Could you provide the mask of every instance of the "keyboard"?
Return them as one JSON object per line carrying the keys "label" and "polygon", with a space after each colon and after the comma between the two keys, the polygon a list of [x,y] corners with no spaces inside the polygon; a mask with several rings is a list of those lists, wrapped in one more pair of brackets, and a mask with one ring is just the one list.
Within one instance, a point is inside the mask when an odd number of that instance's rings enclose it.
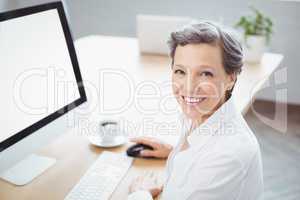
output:
{"label": "keyboard", "polygon": [[98,158],[93,164],[87,171],[80,180],[66,197],[65,200],[105,200],[109,199],[112,194],[119,183],[123,178],[132,164],[133,158],[129,157],[124,153],[116,153],[105,151],[103,151]]}

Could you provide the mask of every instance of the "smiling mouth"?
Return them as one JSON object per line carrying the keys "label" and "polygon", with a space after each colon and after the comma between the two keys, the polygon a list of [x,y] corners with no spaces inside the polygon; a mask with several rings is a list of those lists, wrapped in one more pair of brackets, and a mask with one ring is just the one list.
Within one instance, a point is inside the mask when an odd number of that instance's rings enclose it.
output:
{"label": "smiling mouth", "polygon": [[200,104],[202,102],[207,98],[205,97],[195,97],[181,96],[181,97],[186,104],[189,105],[195,106],[196,105]]}

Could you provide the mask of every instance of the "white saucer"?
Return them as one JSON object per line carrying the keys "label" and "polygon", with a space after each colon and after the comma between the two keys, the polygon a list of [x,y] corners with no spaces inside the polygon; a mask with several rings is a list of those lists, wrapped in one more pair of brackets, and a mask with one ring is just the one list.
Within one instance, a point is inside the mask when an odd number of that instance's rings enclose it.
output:
{"label": "white saucer", "polygon": [[114,140],[107,141],[103,140],[100,136],[90,136],[88,137],[90,142],[94,145],[100,147],[107,147],[105,148],[112,147],[116,147],[124,144],[127,143],[128,139],[124,136],[116,136],[112,139]]}

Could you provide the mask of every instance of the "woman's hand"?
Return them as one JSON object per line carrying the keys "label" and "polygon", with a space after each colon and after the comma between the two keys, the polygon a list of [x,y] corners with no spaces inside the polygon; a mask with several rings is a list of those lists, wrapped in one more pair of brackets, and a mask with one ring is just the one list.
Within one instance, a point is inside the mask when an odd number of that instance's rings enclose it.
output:
{"label": "woman's hand", "polygon": [[155,198],[162,192],[162,186],[160,186],[159,182],[159,178],[157,177],[153,171],[149,172],[147,172],[135,178],[131,184],[129,189],[130,193],[132,193],[138,191],[149,191],[154,199]]}
{"label": "woman's hand", "polygon": [[145,157],[165,158],[167,158],[172,150],[173,149],[172,145],[165,143],[157,139],[148,137],[139,137],[135,138],[132,138],[131,141],[136,143],[143,144],[150,146],[154,149],[152,150],[145,150],[141,151],[140,156]]}

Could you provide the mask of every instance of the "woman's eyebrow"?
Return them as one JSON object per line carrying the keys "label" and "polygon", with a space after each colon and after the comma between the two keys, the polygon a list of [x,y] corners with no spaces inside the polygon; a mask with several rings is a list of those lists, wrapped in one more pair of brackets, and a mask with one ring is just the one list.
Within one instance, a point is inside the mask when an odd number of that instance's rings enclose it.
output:
{"label": "woman's eyebrow", "polygon": [[186,67],[183,65],[179,64],[175,64],[175,66],[185,69]]}

